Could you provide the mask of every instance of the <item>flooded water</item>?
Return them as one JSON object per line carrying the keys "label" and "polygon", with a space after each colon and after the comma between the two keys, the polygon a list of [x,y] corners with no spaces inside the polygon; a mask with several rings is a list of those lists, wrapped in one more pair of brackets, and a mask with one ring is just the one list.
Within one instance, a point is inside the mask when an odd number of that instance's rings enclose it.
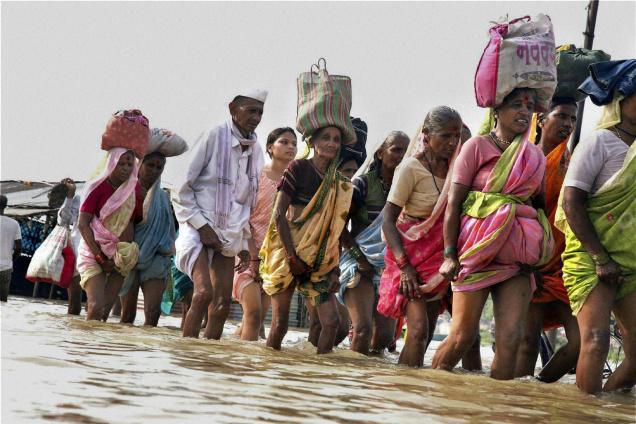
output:
{"label": "flooded water", "polygon": [[[151,329],[108,323],[85,322],[83,318],[65,316],[65,305],[52,302],[12,297],[1,308],[2,422],[133,423],[188,422],[233,423],[278,422],[293,423],[346,422],[386,423],[461,422],[522,423],[559,422],[634,423],[636,419],[636,393],[606,395],[598,398],[582,394],[571,384],[542,384],[529,379],[507,382],[494,381],[483,375],[452,373],[423,369],[414,370],[396,366],[396,355],[369,359],[341,348],[329,355],[317,356],[302,332],[290,332],[280,353],[264,347],[264,342],[241,342],[230,336],[236,326],[228,324],[222,341],[182,339],[178,330],[179,319],[162,317],[159,328]],[[429,353],[425,364],[431,364]]]}

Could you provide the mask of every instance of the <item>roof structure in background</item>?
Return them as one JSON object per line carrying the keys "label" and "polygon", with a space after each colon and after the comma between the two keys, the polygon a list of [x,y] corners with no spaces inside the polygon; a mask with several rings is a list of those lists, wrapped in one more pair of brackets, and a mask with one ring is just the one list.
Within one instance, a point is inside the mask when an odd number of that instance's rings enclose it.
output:
{"label": "roof structure in background", "polygon": [[[52,187],[59,183],[58,181],[54,182],[43,182],[21,181],[10,180],[6,181],[0,181],[0,193],[6,196],[9,204],[5,210],[5,216],[24,217],[43,215],[58,210],[55,208],[49,208],[48,201],[48,194]],[[81,193],[85,182],[76,182],[77,188],[77,193]]]}

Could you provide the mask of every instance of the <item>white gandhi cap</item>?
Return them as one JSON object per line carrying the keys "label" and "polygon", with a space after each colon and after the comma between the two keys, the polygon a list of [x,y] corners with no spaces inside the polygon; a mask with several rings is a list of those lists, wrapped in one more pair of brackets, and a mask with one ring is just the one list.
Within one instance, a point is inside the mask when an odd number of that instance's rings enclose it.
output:
{"label": "white gandhi cap", "polygon": [[250,89],[242,91],[239,92],[235,97],[239,96],[251,98],[259,101],[263,103],[265,103],[268,94],[267,90],[260,89],[254,88],[255,89]]}

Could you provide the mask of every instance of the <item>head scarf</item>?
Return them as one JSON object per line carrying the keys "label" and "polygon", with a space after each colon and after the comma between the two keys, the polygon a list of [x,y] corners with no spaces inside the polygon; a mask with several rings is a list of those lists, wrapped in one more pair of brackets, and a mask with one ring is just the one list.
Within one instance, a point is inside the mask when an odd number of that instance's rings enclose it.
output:
{"label": "head scarf", "polygon": [[[137,178],[139,166],[139,162],[135,157],[133,170],[130,175],[127,181],[120,185],[106,203],[100,212],[100,219],[104,219],[117,210],[128,198],[134,191],[138,180]],[[93,191],[109,177],[116,167],[122,155],[130,150],[123,148],[113,148],[107,152],[106,159],[95,172],[96,176],[87,183],[82,197],[82,201],[88,197]]]}

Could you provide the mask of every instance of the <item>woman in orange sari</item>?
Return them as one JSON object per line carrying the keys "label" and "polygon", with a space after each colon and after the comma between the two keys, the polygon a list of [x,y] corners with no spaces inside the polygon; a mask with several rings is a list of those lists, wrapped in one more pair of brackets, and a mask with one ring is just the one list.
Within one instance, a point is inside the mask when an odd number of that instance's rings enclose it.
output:
{"label": "woman in orange sari", "polygon": [[570,155],[567,144],[576,123],[577,104],[573,98],[554,98],[547,113],[539,115],[537,126],[537,143],[546,157],[546,214],[550,223],[555,243],[551,258],[541,269],[542,285],[534,294],[529,307],[524,335],[518,351],[515,376],[534,375],[535,366],[538,355],[541,331],[563,326],[565,330],[568,342],[559,348],[536,378],[545,382],[554,382],[558,380],[576,365],[580,344],[580,339],[578,325],[570,307],[567,292],[563,284],[561,256],[565,247],[564,234],[554,228],[554,220],[559,196],[569,161]]}

